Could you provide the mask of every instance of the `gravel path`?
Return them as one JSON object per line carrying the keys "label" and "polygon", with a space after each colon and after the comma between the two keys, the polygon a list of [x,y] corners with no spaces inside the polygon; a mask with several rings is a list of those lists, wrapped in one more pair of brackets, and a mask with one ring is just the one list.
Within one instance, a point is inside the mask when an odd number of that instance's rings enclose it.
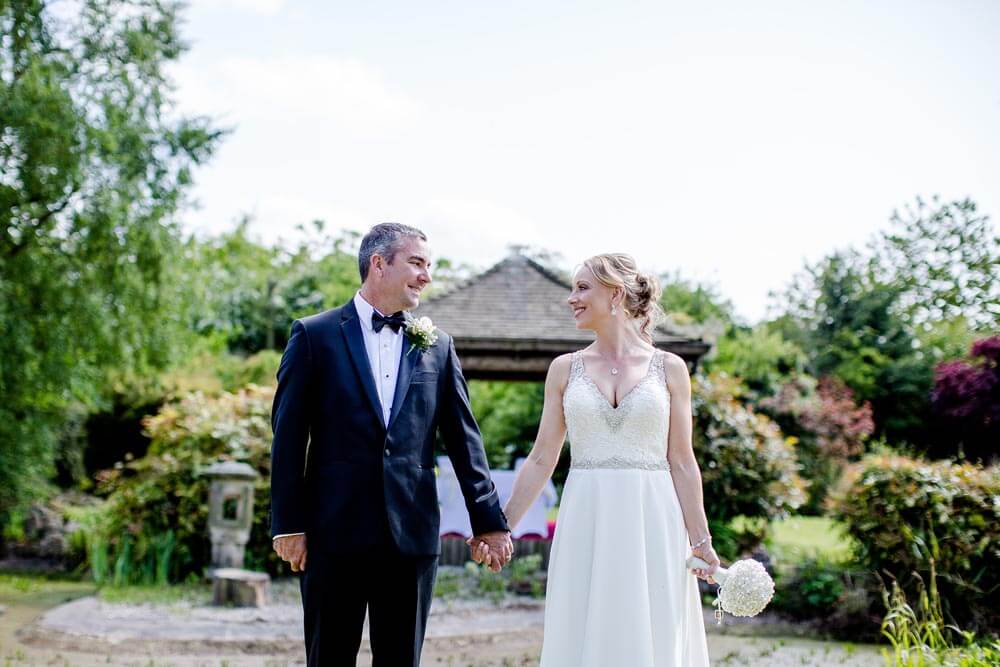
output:
{"label": "gravel path", "polygon": [[[272,667],[302,664],[301,608],[294,596],[277,589],[276,603],[264,609],[232,609],[208,607],[199,601],[164,604],[121,604],[85,597],[52,608],[22,625],[13,636],[15,642],[0,644],[0,656],[9,664],[108,665],[233,667],[237,665]],[[543,602],[531,599],[507,598],[500,602],[470,600],[434,601],[422,664],[484,667],[524,665],[536,665],[542,638]],[[735,622],[719,628],[709,621],[710,610],[706,616],[712,665],[796,667],[824,666],[867,667],[882,664],[873,647],[796,639],[746,636],[757,629]],[[365,641],[358,665],[371,665]]]}

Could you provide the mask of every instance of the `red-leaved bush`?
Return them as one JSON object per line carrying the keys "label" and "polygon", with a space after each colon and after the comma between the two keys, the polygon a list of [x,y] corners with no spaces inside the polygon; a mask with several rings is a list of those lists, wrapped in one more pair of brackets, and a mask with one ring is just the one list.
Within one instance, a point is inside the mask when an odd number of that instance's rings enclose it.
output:
{"label": "red-leaved bush", "polygon": [[848,460],[863,453],[866,441],[874,431],[872,407],[868,402],[856,403],[852,391],[839,379],[832,377],[821,378],[818,382],[807,376],[801,376],[781,386],[776,395],[761,401],[759,408],[774,419],[786,435],[795,439],[795,452],[803,474],[808,481],[808,500],[801,511],[813,514],[821,512],[829,488],[839,477]]}
{"label": "red-leaved bush", "polygon": [[952,452],[971,460],[997,461],[1000,456],[1000,334],[974,342],[971,348],[970,359],[945,362],[938,365],[935,371],[935,382],[931,397],[932,410],[940,422],[939,437],[949,441],[941,444]]}
{"label": "red-leaved bush", "polygon": [[801,420],[803,427],[815,434],[818,446],[821,451],[834,458],[846,458],[859,455],[863,452],[865,442],[874,430],[872,407],[868,401],[858,404],[854,400],[854,392],[840,380],[831,376],[820,378],[817,388],[818,402],[810,409],[802,413]]}

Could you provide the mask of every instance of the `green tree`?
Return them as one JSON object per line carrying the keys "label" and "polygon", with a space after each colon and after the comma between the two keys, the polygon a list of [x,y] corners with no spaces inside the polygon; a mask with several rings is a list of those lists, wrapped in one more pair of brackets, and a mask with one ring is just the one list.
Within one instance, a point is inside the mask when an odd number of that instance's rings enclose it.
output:
{"label": "green tree", "polygon": [[192,302],[174,263],[181,253],[175,213],[183,203],[193,166],[208,158],[221,135],[206,119],[179,116],[174,110],[164,66],[182,53],[176,4],[136,0],[87,0],[71,15],[59,20],[42,0],[9,0],[0,4],[0,270],[0,392],[5,397],[0,406],[0,524],[6,525],[12,513],[49,476],[57,438],[74,406],[95,404],[110,373],[127,373],[167,365],[184,341]]}
{"label": "green tree", "polygon": [[881,235],[876,242],[875,253],[886,280],[894,282],[902,292],[901,305],[915,326],[963,319],[976,329],[987,330],[995,328],[1000,320],[1000,237],[993,230],[988,216],[979,213],[976,203],[970,199],[943,202],[936,195],[929,203],[918,197],[915,204],[894,212],[890,220],[891,230]]}
{"label": "green tree", "polygon": [[870,401],[874,409],[877,434],[893,441],[906,441],[926,447],[931,436],[929,400],[935,363],[962,356],[975,336],[995,329],[1000,318],[1000,241],[987,216],[980,214],[975,203],[968,199],[943,202],[936,196],[928,203],[918,197],[915,204],[893,214],[890,229],[876,236],[864,253],[854,250],[835,252],[800,274],[782,296],[784,314],[767,326],[809,352],[809,371],[818,377],[830,374],[840,378],[863,400]]}
{"label": "green tree", "polygon": [[665,274],[660,277],[662,289],[660,304],[664,311],[680,324],[693,323],[703,324],[715,322],[730,326],[735,320],[733,304],[719,293],[718,289],[713,285],[695,282],[684,278],[679,273]]}
{"label": "green tree", "polygon": [[770,330],[766,324],[751,328],[734,327],[725,335],[718,339],[715,354],[706,360],[705,367],[708,372],[723,372],[741,379],[751,394],[757,397],[773,395],[783,382],[803,371],[807,361],[806,355],[798,345],[785,339],[780,332]]}
{"label": "green tree", "polygon": [[903,285],[882,280],[877,260],[850,250],[833,253],[800,275],[783,296],[787,311],[773,326],[809,353],[808,372],[817,377],[836,376],[853,390],[859,402],[869,401],[873,407],[877,434],[893,441],[921,442],[929,410],[928,398],[933,379],[933,365],[928,357],[916,353],[919,344],[907,322],[902,306]]}
{"label": "green tree", "polygon": [[527,455],[534,443],[544,401],[544,383],[537,382],[470,381],[470,397],[474,414],[480,427],[490,465],[499,468],[512,468],[516,459]]}
{"label": "green tree", "polygon": [[198,300],[203,309],[195,319],[195,327],[200,334],[217,338],[221,346],[235,353],[246,354],[268,349],[284,349],[292,320],[319,312],[348,301],[360,283],[356,257],[357,233],[348,231],[336,236],[327,235],[323,221],[315,221],[309,226],[298,226],[303,238],[296,247],[267,246],[251,237],[249,227],[251,220],[244,217],[232,231],[203,241],[190,241],[189,248],[190,271],[197,277],[192,288],[199,290]]}

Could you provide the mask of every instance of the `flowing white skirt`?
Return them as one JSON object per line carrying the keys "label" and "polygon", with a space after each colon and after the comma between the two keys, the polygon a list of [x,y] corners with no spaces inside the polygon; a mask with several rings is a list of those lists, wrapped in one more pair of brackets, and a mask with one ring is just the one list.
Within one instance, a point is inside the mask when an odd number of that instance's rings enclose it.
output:
{"label": "flowing white skirt", "polygon": [[549,564],[541,667],[699,667],[709,665],[703,618],[696,579],[684,566],[691,549],[670,472],[626,469],[572,469],[562,496]]}

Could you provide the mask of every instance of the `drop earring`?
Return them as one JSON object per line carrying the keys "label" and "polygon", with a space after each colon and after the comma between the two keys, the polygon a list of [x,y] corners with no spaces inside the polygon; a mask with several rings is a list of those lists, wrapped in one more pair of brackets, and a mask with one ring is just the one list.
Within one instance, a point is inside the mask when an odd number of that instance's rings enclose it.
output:
{"label": "drop earring", "polygon": [[611,307],[611,315],[613,316],[617,314],[617,310],[615,304],[612,304]]}

